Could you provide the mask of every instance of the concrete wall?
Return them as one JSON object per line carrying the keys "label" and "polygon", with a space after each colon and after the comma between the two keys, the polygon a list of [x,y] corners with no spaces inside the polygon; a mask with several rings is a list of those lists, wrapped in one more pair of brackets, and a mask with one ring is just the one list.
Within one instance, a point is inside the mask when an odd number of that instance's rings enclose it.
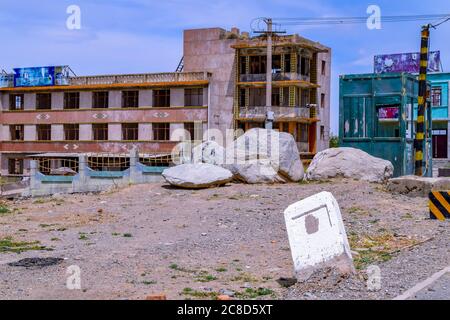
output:
{"label": "concrete wall", "polygon": [[110,123],[108,126],[108,136],[109,140],[117,141],[118,140],[122,140],[122,131],[121,124],[114,123]]}
{"label": "concrete wall", "polygon": [[113,91],[109,91],[109,108],[120,108],[122,107],[121,103],[122,104],[121,100],[122,94],[120,90],[111,90]]}
{"label": "concrete wall", "polygon": [[[329,148],[329,143],[331,132],[331,125],[330,121],[331,115],[331,48],[328,53],[319,53],[317,65],[318,65],[318,84],[321,86],[318,90],[318,98],[317,96],[318,107],[317,109],[320,122],[317,123],[317,152],[319,152]],[[325,75],[322,75],[322,61],[325,61],[326,63]],[[324,107],[321,106],[321,94],[325,94],[325,103]],[[321,139],[321,126],[324,126],[325,134],[324,139]]]}
{"label": "concrete wall", "polygon": [[92,128],[92,124],[79,124],[79,139],[82,141],[91,141],[93,138]]}
{"label": "concrete wall", "polygon": [[35,110],[36,108],[36,94],[34,93],[25,93],[24,96],[24,110]]}
{"label": "concrete wall", "polygon": [[64,139],[64,126],[61,124],[52,124],[51,127],[51,140],[54,141],[63,141]]}
{"label": "concrete wall", "polygon": [[9,95],[7,94],[1,94],[0,92],[0,110],[8,110],[9,108]]}
{"label": "concrete wall", "polygon": [[153,104],[153,90],[140,90],[139,93],[139,107],[151,107]]}
{"label": "concrete wall", "polygon": [[37,140],[37,136],[36,125],[24,125],[24,140],[27,141],[35,141]]}
{"label": "concrete wall", "polygon": [[184,106],[184,89],[182,88],[174,88],[170,89],[170,106],[173,107],[179,107]]}
{"label": "concrete wall", "polygon": [[10,129],[9,125],[1,125],[1,141],[9,141],[11,140]]}
{"label": "concrete wall", "polygon": [[231,46],[238,40],[225,38],[226,30],[219,28],[208,29],[184,30],[184,71],[188,72],[193,71],[207,71],[213,73],[210,82],[209,122],[211,128],[215,128],[221,130],[225,135],[226,129],[233,128],[233,100],[235,79],[234,67],[235,51]]}
{"label": "concrete wall", "polygon": [[64,108],[64,93],[62,92],[54,92],[53,94],[52,92],[51,105],[52,103],[51,109],[54,110],[60,110]]}
{"label": "concrete wall", "polygon": [[141,123],[139,124],[139,128],[138,139],[141,141],[151,141],[153,137],[152,126],[152,124],[150,123]]}
{"label": "concrete wall", "polygon": [[92,107],[92,97],[93,95],[91,91],[84,91],[80,92],[80,109],[91,109]]}
{"label": "concrete wall", "polygon": [[186,135],[184,131],[184,124],[182,123],[170,123],[170,140],[173,141],[179,141],[186,137]]}

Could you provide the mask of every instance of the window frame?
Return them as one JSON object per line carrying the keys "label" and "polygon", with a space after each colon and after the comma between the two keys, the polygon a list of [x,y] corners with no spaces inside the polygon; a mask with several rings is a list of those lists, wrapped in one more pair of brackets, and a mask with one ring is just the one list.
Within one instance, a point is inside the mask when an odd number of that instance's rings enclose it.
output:
{"label": "window frame", "polygon": [[37,124],[36,127],[36,137],[37,141],[51,141],[51,135],[52,131],[51,128],[51,124]]}
{"label": "window frame", "polygon": [[[92,137],[93,141],[107,141],[109,137],[109,128],[108,123],[94,123],[96,124],[92,124]],[[99,139],[99,137],[101,137],[102,133],[106,139]],[[99,134],[99,132],[101,132],[100,135]],[[102,126],[102,128],[99,127]]]}
{"label": "window frame", "polygon": [[161,108],[166,107],[170,107],[171,102],[170,95],[170,89],[155,89],[157,90],[153,90],[153,107],[159,107]]}
{"label": "window frame", "polygon": [[63,124],[64,137],[64,141],[79,141],[79,124],[75,124],[71,123],[73,124]]}
{"label": "window frame", "polygon": [[[184,91],[184,106],[188,106],[197,107],[203,106],[203,95],[204,93],[203,88],[186,88]],[[192,92],[196,92],[195,94]]]}
{"label": "window frame", "polygon": [[[92,94],[92,109],[105,109],[109,108],[109,91],[93,91]],[[104,95],[102,94],[106,94],[106,97],[104,97],[101,99],[99,99],[99,95]],[[100,101],[104,102],[102,103],[104,104],[97,103]]]}
{"label": "window frame", "polygon": [[64,92],[64,98],[63,109],[66,110],[73,110],[80,109],[80,92]]}
{"label": "window frame", "polygon": [[139,139],[139,123],[122,123],[121,127],[122,131],[122,141],[138,141]]}
{"label": "window frame", "polygon": [[122,102],[121,107],[125,109],[134,108],[139,108],[139,90],[126,90],[122,91]]}
{"label": "window frame", "polygon": [[[50,93],[37,93],[36,96],[36,110],[51,110],[52,108],[52,94]],[[40,101],[44,100],[47,103],[43,103]],[[47,99],[43,99],[43,97],[47,97]]]}
{"label": "window frame", "polygon": [[[166,122],[161,122],[163,123],[153,123],[152,126],[153,140],[158,141],[170,141],[170,123]],[[164,126],[164,128],[158,127],[160,126]],[[164,130],[164,132],[162,133],[160,132]]]}
{"label": "window frame", "polygon": [[[24,110],[24,94],[11,94],[9,97],[9,110],[12,111],[19,111]],[[21,101],[20,106],[21,107],[17,108],[17,100],[16,100],[19,96]]]}

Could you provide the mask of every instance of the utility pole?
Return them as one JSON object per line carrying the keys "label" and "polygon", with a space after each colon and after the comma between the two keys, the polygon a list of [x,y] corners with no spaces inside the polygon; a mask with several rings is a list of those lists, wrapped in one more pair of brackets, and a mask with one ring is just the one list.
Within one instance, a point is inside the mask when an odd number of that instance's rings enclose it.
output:
{"label": "utility pole", "polygon": [[267,38],[267,51],[266,74],[266,115],[265,128],[270,130],[273,129],[274,115],[272,108],[272,63],[273,41],[273,35],[279,33],[286,33],[285,31],[281,31],[273,32],[273,22],[271,18],[264,18],[263,20],[267,26],[267,31],[255,31],[255,33],[265,34]]}
{"label": "utility pole", "polygon": [[429,57],[429,38],[431,25],[426,25],[422,27],[421,38],[420,65],[419,82],[418,105],[418,114],[416,126],[416,134],[414,143],[415,151],[415,176],[422,176],[423,172],[422,168],[423,164],[424,145],[425,133],[425,116],[427,96],[427,76]]}

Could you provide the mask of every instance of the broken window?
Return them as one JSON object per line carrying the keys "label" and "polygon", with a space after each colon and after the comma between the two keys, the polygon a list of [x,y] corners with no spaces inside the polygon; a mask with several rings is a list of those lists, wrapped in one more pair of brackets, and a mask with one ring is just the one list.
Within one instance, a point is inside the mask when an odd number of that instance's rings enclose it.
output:
{"label": "broken window", "polygon": [[311,61],[309,58],[305,57],[301,57],[300,62],[300,74],[305,76],[309,76],[310,74],[310,67]]}
{"label": "broken window", "polygon": [[109,106],[109,92],[105,91],[106,92],[93,92],[92,101],[92,108],[96,109],[99,108],[108,108]]}
{"label": "broken window", "polygon": [[284,56],[285,62],[284,60],[284,65],[285,67],[284,72],[290,73],[291,71],[291,54],[285,54]]}
{"label": "broken window", "polygon": [[246,89],[240,89],[239,94],[239,105],[240,107],[244,107],[246,105],[245,101],[246,103]]}
{"label": "broken window", "polygon": [[246,65],[247,57],[245,56],[240,56],[239,61],[239,73],[242,74],[246,74]]}
{"label": "broken window", "polygon": [[437,106],[437,107],[442,105],[442,88],[440,87],[435,87],[433,88],[432,89],[432,94],[431,92],[432,98],[432,106]]}
{"label": "broken window", "polygon": [[185,95],[185,106],[203,106],[203,88],[191,88],[189,89],[185,89],[184,93]]}
{"label": "broken window", "polygon": [[10,125],[10,132],[11,140],[14,141],[23,141],[24,139],[24,125]]}
{"label": "broken window", "polygon": [[153,140],[162,141],[166,141],[170,140],[170,124],[168,123],[153,123],[152,127],[153,135]]}
{"label": "broken window", "polygon": [[37,94],[36,95],[36,109],[41,110],[47,110],[51,109],[51,102],[52,100],[51,93],[39,93]]}
{"label": "broken window", "polygon": [[49,124],[41,124],[36,126],[37,132],[37,140],[40,141],[50,141],[51,139],[51,125]]}
{"label": "broken window", "polygon": [[19,110],[23,110],[24,108],[24,95],[22,94],[14,94],[9,96],[10,107],[9,110],[14,111]]}
{"label": "broken window", "polygon": [[273,55],[272,58],[272,73],[281,73],[281,55]]}
{"label": "broken window", "polygon": [[272,106],[280,106],[280,90],[282,90],[282,88],[274,88],[272,92]]}
{"label": "broken window", "polygon": [[8,174],[15,175],[22,175],[23,173],[24,165],[24,161],[23,159],[11,158],[9,159],[8,160]]}
{"label": "broken window", "polygon": [[93,135],[93,140],[96,141],[104,141],[108,140],[108,124],[94,124],[92,125]]}
{"label": "broken window", "polygon": [[64,137],[66,141],[78,141],[79,139],[79,124],[65,124],[63,125],[64,133]]}
{"label": "broken window", "polygon": [[64,109],[79,109],[80,107],[80,93],[78,92],[67,92],[65,93],[64,94]]}
{"label": "broken window", "polygon": [[266,72],[266,67],[267,57],[265,56],[250,56],[250,74],[265,74]]}
{"label": "broken window", "polygon": [[127,141],[137,141],[138,139],[138,133],[139,129],[138,127],[138,123],[126,123],[122,124],[122,140]]}
{"label": "broken window", "polygon": [[170,89],[162,89],[160,90],[154,90],[153,93],[153,106],[156,107],[170,107]]}
{"label": "broken window", "polygon": [[122,94],[122,108],[138,108],[139,106],[139,91],[123,91]]}
{"label": "broken window", "polygon": [[368,129],[369,128],[367,120],[369,116],[368,113],[372,105],[372,98],[366,97],[343,97],[344,123],[344,138],[365,138],[370,136]]}
{"label": "broken window", "polygon": [[300,123],[298,125],[298,131],[297,136],[298,142],[308,143],[309,141],[309,128],[308,124]]}
{"label": "broken window", "polygon": [[[376,129],[376,137],[385,137],[396,138],[400,137],[400,101],[400,97],[385,97],[383,103],[376,103],[376,116],[377,123],[375,127]],[[397,99],[399,103],[393,103]]]}

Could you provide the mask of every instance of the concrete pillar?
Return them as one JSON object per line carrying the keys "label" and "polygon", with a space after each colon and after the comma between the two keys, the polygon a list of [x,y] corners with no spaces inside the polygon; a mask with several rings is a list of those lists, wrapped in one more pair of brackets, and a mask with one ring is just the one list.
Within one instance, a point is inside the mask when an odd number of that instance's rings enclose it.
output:
{"label": "concrete pillar", "polygon": [[3,111],[9,110],[9,94],[0,94],[0,110],[5,110]]}
{"label": "concrete pillar", "polygon": [[80,109],[92,109],[92,92],[90,91],[84,91],[80,92]]}
{"label": "concrete pillar", "polygon": [[115,123],[110,123],[108,126],[108,136],[109,140],[116,141],[121,141],[122,139],[122,127],[120,123],[119,124]]}
{"label": "concrete pillar", "polygon": [[51,109],[54,110],[62,110],[64,106],[64,93],[62,92],[54,92],[52,93],[51,104]]}
{"label": "concrete pillar", "polygon": [[92,124],[79,124],[79,139],[82,141],[91,141],[93,138],[92,128]]}
{"label": "concrete pillar", "polygon": [[89,185],[89,176],[87,171],[88,171],[87,159],[86,155],[82,154],[80,154],[78,158],[79,162],[79,168],[78,173],[74,178],[73,182],[72,183],[74,192],[86,192],[90,191],[88,187]]}
{"label": "concrete pillar", "polygon": [[184,131],[184,124],[182,123],[170,123],[170,141],[181,141],[185,139],[186,137],[186,135]]}
{"label": "concrete pillar", "polygon": [[139,128],[138,139],[141,141],[151,141],[153,137],[152,126],[152,124],[150,123],[139,123]]}
{"label": "concrete pillar", "polygon": [[121,108],[122,106],[122,92],[119,90],[114,90],[109,92],[109,108]]}
{"label": "concrete pillar", "polygon": [[179,107],[184,106],[184,89],[182,88],[174,88],[170,89],[170,106],[173,107]]}
{"label": "concrete pillar", "polygon": [[38,185],[39,185],[37,177],[38,169],[38,164],[37,160],[31,160],[30,163],[30,186],[31,194],[33,194],[33,190],[38,189]]}
{"label": "concrete pillar", "polygon": [[153,103],[153,91],[151,90],[140,90],[139,93],[139,107],[152,107]]}
{"label": "concrete pillar", "polygon": [[54,141],[64,141],[64,126],[61,124],[52,124],[51,127],[51,140]]}
{"label": "concrete pillar", "polygon": [[36,94],[34,93],[25,93],[24,96],[24,110],[35,110],[36,108]]}
{"label": "concrete pillar", "polygon": [[37,136],[36,125],[24,125],[24,141],[35,141],[37,140]]}
{"label": "concrete pillar", "polygon": [[208,101],[209,99],[208,88],[203,88],[203,106],[208,106],[209,102]]}
{"label": "concrete pillar", "polygon": [[130,178],[129,183],[141,183],[139,182],[143,179],[140,179],[140,173],[137,167],[137,165],[139,161],[139,153],[137,148],[133,148],[130,152]]}

